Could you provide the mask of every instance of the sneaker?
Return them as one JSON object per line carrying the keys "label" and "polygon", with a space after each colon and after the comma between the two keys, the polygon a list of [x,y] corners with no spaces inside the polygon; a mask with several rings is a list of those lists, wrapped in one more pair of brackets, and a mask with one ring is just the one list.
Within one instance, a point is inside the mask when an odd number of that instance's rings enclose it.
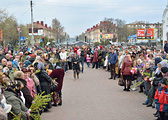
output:
{"label": "sneaker", "polygon": [[62,106],[62,102],[61,101],[58,105],[58,106]]}
{"label": "sneaker", "polygon": [[109,80],[114,78],[110,77]]}
{"label": "sneaker", "polygon": [[54,106],[56,107],[58,105],[55,103],[51,105]]}

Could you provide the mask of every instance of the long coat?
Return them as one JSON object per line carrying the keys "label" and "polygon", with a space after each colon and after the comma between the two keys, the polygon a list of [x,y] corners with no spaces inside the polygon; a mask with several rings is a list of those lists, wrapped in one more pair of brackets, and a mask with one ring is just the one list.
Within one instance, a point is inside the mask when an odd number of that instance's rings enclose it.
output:
{"label": "long coat", "polygon": [[[80,60],[78,56],[74,57],[72,59],[73,66],[73,70],[80,70],[80,68],[79,64]],[[77,62],[77,64],[73,63],[76,62]]]}
{"label": "long coat", "polygon": [[123,73],[123,75],[132,75],[131,71],[133,64],[133,62],[128,59],[130,58],[126,57],[124,61],[121,69],[121,73]]}
{"label": "long coat", "polygon": [[58,85],[55,91],[57,91],[55,92],[61,91],[63,85],[64,73],[65,75],[64,70],[65,69],[56,69],[54,70],[53,70],[51,74],[50,75],[50,76],[52,79],[57,78],[56,81],[58,84]]}
{"label": "long coat", "polygon": [[93,54],[93,62],[98,62],[98,51],[96,49]]}
{"label": "long coat", "polygon": [[[50,94],[50,87],[52,80],[52,79],[47,73],[45,70],[40,70],[40,72],[36,73],[37,78],[39,79],[42,92],[45,91],[44,95]],[[46,104],[46,109],[49,108],[51,108],[51,102],[49,102],[47,106]]]}

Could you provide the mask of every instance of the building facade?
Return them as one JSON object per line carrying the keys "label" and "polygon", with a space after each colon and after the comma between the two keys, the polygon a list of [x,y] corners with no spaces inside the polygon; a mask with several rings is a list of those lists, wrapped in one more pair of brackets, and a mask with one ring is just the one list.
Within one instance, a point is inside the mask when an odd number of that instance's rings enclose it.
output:
{"label": "building facade", "polygon": [[[164,11],[163,16],[163,20],[162,18],[163,24],[163,42],[166,41],[168,41],[168,0],[167,1],[167,5]],[[163,43],[163,45],[164,45],[164,44]]]}
{"label": "building facade", "polygon": [[158,39],[163,40],[163,23],[158,23],[160,22],[155,23],[151,23],[143,21],[135,21],[135,22],[128,24],[125,25],[129,28],[141,29],[142,28],[154,28],[155,30],[155,39]]}
{"label": "building facade", "polygon": [[99,42],[106,40],[112,41],[115,37],[116,42],[118,41],[117,32],[117,26],[116,28],[115,24],[112,23],[107,21],[103,21],[102,23],[102,21],[98,24],[97,24],[92,27],[87,29],[85,33],[85,35],[87,39],[87,41],[89,41],[93,43],[97,42],[101,43]]}
{"label": "building facade", "polygon": [[[40,43],[40,39],[43,37],[47,37],[49,39],[54,39],[54,34],[50,26],[49,28],[46,23],[45,25],[43,21],[39,22],[38,20],[37,22],[33,22],[33,28],[34,42],[35,44]],[[31,29],[32,25],[30,24],[28,24],[29,32],[30,37],[32,34],[32,27]]]}

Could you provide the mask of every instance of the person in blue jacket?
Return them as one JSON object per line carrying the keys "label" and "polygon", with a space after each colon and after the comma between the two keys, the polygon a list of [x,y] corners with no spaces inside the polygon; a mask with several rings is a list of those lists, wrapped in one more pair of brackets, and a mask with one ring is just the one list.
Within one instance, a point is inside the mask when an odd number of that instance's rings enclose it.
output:
{"label": "person in blue jacket", "polygon": [[111,77],[108,79],[113,79],[114,77],[114,81],[116,76],[115,71],[115,64],[116,64],[118,60],[118,56],[117,55],[114,51],[114,49],[112,49],[109,55],[108,59],[108,63],[110,67],[111,73]]}

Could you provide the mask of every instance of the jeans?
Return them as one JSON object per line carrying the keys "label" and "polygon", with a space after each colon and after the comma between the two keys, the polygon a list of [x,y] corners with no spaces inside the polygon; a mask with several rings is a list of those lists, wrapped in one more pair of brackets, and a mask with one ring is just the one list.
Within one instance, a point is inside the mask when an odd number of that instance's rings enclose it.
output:
{"label": "jeans", "polygon": [[66,73],[67,69],[67,62],[63,62],[62,61],[61,66],[64,70]]}
{"label": "jeans", "polygon": [[82,68],[81,72],[83,73],[84,67],[84,61],[81,61]]}
{"label": "jeans", "polygon": [[90,67],[90,63],[88,62],[87,61],[87,66]]}

